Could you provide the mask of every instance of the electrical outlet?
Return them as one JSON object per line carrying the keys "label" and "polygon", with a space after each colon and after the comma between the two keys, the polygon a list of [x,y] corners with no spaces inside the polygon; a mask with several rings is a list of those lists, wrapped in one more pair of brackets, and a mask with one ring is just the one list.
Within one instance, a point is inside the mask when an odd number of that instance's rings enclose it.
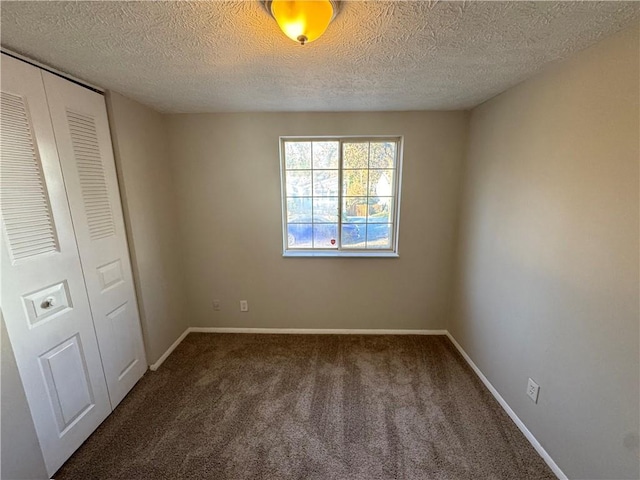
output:
{"label": "electrical outlet", "polygon": [[213,310],[216,311],[220,311],[221,307],[220,302],[220,300],[216,299],[212,301]]}
{"label": "electrical outlet", "polygon": [[241,300],[240,303],[240,311],[243,312],[247,312],[249,309],[247,300]]}
{"label": "electrical outlet", "polygon": [[528,380],[527,390],[527,394],[535,404],[536,402],[537,404],[539,392],[540,386],[530,378]]}

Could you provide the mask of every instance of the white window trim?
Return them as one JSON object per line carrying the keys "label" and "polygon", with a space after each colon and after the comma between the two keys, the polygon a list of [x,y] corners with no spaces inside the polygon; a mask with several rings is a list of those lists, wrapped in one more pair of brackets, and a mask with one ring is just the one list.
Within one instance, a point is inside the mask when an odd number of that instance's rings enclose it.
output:
{"label": "white window trim", "polygon": [[[302,257],[312,257],[323,258],[340,257],[363,258],[398,258],[401,195],[404,139],[403,135],[350,135],[346,136],[279,136],[281,195],[281,205],[283,257],[297,258]],[[350,140],[366,142],[386,140],[396,142],[396,170],[394,190],[393,235],[391,249],[339,249],[322,249],[318,248],[310,249],[287,249],[287,205],[285,155],[284,142],[291,141],[340,141],[339,154],[339,222],[338,235],[341,236],[342,212],[342,181],[343,163],[342,142]]]}

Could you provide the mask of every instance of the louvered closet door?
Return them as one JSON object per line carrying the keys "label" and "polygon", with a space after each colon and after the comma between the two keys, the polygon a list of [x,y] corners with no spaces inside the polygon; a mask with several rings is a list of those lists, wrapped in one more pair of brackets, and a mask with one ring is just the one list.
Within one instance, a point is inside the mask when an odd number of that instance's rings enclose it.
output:
{"label": "louvered closet door", "polygon": [[80,87],[47,72],[43,72],[43,77],[78,244],[109,393],[113,409],[119,403],[145,372],[147,367],[130,264],[105,103],[102,95]]}
{"label": "louvered closet door", "polygon": [[1,66],[0,145],[0,195],[2,223],[1,273],[2,277],[0,304],[48,471],[51,476],[110,413],[111,409],[68,205],[40,70],[3,54]]}

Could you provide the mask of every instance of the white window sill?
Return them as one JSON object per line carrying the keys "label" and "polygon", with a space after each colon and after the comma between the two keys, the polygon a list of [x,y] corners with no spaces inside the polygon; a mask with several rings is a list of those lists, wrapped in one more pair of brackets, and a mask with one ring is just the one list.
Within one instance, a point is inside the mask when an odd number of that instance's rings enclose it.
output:
{"label": "white window sill", "polygon": [[352,252],[348,251],[310,251],[306,250],[294,251],[290,251],[283,252],[283,257],[287,258],[300,257],[310,257],[353,258],[399,258],[398,253],[389,251],[356,251]]}

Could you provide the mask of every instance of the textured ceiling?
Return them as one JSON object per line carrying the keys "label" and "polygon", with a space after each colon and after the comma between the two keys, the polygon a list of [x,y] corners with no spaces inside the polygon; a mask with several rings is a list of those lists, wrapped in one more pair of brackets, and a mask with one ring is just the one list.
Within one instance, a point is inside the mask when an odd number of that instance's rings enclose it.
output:
{"label": "textured ceiling", "polygon": [[639,2],[487,2],[387,1],[343,2],[341,11],[322,38],[302,47],[285,37],[257,0],[240,1],[174,2],[39,2],[1,2],[1,36],[3,46],[107,89],[114,90],[164,112],[263,111],[342,111],[461,109],[471,108],[535,73],[544,63],[563,58],[626,26],[640,15]]}

